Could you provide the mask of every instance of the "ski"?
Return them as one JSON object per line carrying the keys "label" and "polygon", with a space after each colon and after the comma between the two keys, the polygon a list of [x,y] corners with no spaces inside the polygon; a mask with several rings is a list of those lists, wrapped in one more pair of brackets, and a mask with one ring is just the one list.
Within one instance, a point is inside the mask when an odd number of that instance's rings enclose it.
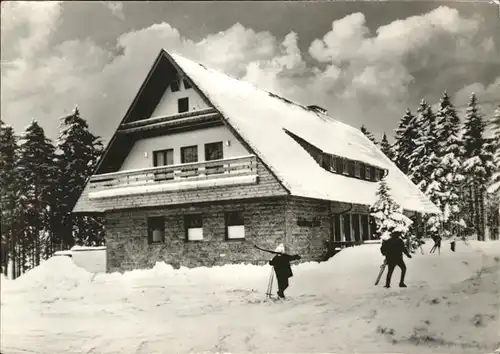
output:
{"label": "ski", "polygon": [[254,245],[254,247],[262,251],[268,252],[269,253],[276,254],[285,255],[285,253],[276,252],[274,251],[265,249],[260,247],[256,245]]}
{"label": "ski", "polygon": [[383,263],[380,267],[380,270],[375,282],[375,285],[378,285],[384,271],[387,263],[386,263],[385,259]]}

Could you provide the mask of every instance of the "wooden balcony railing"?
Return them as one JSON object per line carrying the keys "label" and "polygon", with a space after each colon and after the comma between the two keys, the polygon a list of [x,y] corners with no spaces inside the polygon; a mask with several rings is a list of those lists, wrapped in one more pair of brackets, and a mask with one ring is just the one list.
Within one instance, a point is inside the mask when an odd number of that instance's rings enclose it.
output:
{"label": "wooden balcony railing", "polygon": [[172,184],[180,182],[209,180],[245,176],[257,175],[256,157],[253,155],[247,156],[200,162],[165,166],[136,170],[121,171],[117,172],[95,175],[91,177],[89,183],[91,192],[124,187],[129,187],[148,186],[167,183]]}

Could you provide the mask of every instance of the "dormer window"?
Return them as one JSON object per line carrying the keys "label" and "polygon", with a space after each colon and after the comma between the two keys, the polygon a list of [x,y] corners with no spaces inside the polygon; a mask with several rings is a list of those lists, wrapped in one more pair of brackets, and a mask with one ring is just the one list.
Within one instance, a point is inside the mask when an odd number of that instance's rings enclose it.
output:
{"label": "dormer window", "polygon": [[337,169],[336,160],[335,156],[331,155],[329,155],[330,164],[329,169],[332,172],[337,172]]}
{"label": "dormer window", "polygon": [[329,154],[322,154],[322,167],[326,170],[332,172],[336,172],[335,157]]}
{"label": "dormer window", "polygon": [[350,160],[346,160],[348,161],[348,175],[353,176],[355,175],[355,162]]}
{"label": "dormer window", "polygon": [[348,166],[349,168],[348,164],[348,160],[347,159],[343,159],[343,168],[342,172],[343,174],[348,175],[349,173]]}
{"label": "dormer window", "polygon": [[366,177],[365,175],[366,180],[370,181],[372,178],[371,170],[371,166],[367,165],[366,164],[365,173]]}
{"label": "dormer window", "polygon": [[336,157],[336,167],[337,173],[342,174],[344,170],[343,166],[343,159],[339,157]]}
{"label": "dormer window", "polygon": [[308,152],[313,159],[325,170],[329,172],[354,178],[357,178],[369,181],[378,181],[383,177],[385,170],[371,166],[360,161],[351,160],[351,159],[339,156],[336,156],[321,149],[313,145],[302,138],[292,133],[285,129],[286,133],[298,143],[304,150]]}
{"label": "dormer window", "polygon": [[360,178],[364,180],[366,179],[366,169],[365,164],[361,163],[360,164]]}
{"label": "dormer window", "polygon": [[361,167],[360,162],[355,162],[355,176],[359,178],[361,177]]}

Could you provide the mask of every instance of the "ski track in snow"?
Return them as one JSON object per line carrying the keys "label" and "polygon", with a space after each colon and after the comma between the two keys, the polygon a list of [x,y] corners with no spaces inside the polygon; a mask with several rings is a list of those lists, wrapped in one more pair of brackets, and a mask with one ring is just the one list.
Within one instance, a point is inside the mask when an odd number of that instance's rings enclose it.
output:
{"label": "ski track in snow", "polygon": [[[407,289],[398,289],[399,268],[394,271],[392,289],[384,289],[385,273],[379,287],[372,286],[381,260],[377,244],[343,251],[326,263],[296,265],[286,300],[269,300],[264,295],[269,277],[269,267],[235,267],[232,273],[209,269],[180,272],[135,272],[123,275],[112,274],[92,276],[69,263],[64,274],[52,274],[57,268],[42,272],[42,266],[15,281],[2,280],[1,347],[2,354],[17,353],[221,353],[350,353],[359,352],[382,353],[490,353],[500,346],[499,320],[500,270],[500,241],[487,244],[472,243],[468,246],[458,243],[456,254],[443,247],[441,256],[416,254],[406,262],[408,267]],[[432,245],[426,244],[427,253]]]}

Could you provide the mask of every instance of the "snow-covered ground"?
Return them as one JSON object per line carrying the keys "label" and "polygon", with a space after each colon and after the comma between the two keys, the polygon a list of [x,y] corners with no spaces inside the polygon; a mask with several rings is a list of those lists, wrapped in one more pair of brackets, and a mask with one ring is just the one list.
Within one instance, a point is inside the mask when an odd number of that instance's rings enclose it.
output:
{"label": "snow-covered ground", "polygon": [[[500,346],[499,306],[500,298],[500,242],[481,243],[474,241],[467,245],[459,241],[456,254],[450,251],[448,243],[444,243],[441,255],[428,255],[431,243],[424,245],[425,255],[418,253],[406,261],[408,270],[406,290],[395,287],[388,289],[372,285],[382,260],[377,243],[343,250],[326,263],[306,263],[293,267],[294,275],[285,301],[266,300],[265,295],[270,273],[270,266],[236,266],[175,270],[163,263],[150,270],[94,275],[77,266],[68,257],[55,257],[14,281],[1,278],[1,353],[216,353],[340,353],[395,353],[485,353],[492,352]],[[393,285],[398,284],[399,268],[393,276]]]}

